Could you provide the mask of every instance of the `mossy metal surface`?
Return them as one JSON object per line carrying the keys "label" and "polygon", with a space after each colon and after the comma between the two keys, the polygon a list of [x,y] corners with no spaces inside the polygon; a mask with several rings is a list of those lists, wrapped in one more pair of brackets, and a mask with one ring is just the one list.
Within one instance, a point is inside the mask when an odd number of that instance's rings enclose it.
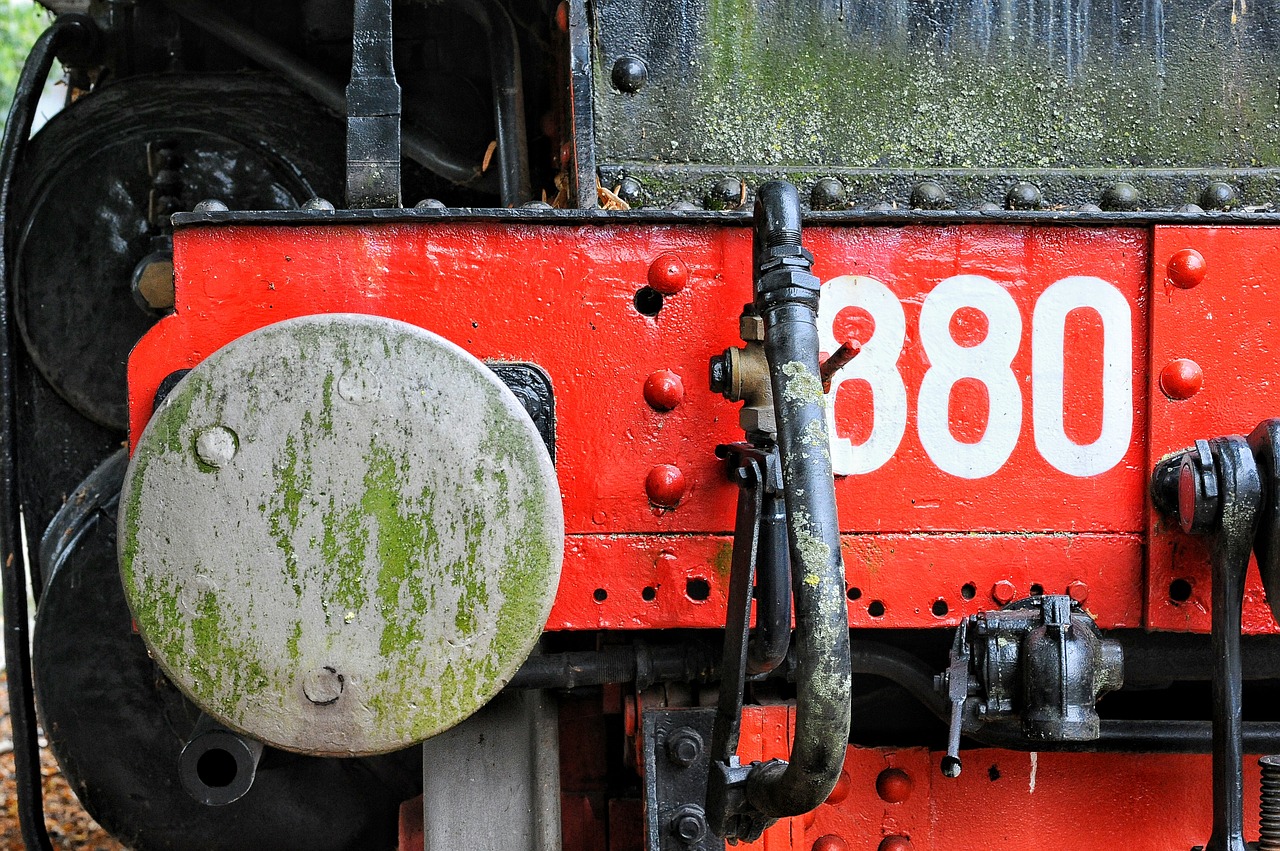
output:
{"label": "mossy metal surface", "polygon": [[[518,401],[480,362],[447,341],[407,324],[375,317],[332,315],[289,320],[247,335],[211,355],[172,391],[142,435],[127,473],[121,503],[120,566],[129,603],[148,648],[177,685],[220,722],[281,748],[308,753],[369,754],[395,750],[449,728],[486,703],[515,672],[539,637],[556,591],[563,552],[563,517],[555,475],[542,440]],[[235,434],[235,453],[226,464],[212,467],[195,452],[198,434],[215,425]],[[341,695],[332,703],[314,703],[303,689],[307,675],[331,667],[341,678]]]}

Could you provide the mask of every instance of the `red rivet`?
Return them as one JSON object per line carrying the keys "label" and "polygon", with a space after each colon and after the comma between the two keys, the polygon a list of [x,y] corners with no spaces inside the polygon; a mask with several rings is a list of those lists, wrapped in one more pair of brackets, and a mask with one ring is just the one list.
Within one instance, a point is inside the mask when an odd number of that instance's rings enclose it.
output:
{"label": "red rivet", "polygon": [[1167,278],[1169,283],[1176,287],[1183,289],[1189,289],[1198,285],[1204,280],[1208,266],[1202,255],[1194,249],[1187,248],[1175,252],[1170,259],[1167,266]]}
{"label": "red rivet", "polygon": [[1012,582],[1007,580],[1001,580],[993,585],[991,592],[992,599],[998,604],[1003,606],[1013,601],[1016,595],[1016,589]]}
{"label": "red rivet", "polygon": [[562,32],[568,32],[569,27],[568,10],[568,2],[561,2],[557,7],[555,14],[555,23],[558,29]]}
{"label": "red rivet", "polygon": [[1078,580],[1070,582],[1067,588],[1067,593],[1071,600],[1077,603],[1083,604],[1087,601],[1089,593],[1089,589],[1086,583]]}
{"label": "red rivet", "polygon": [[648,283],[651,288],[664,295],[671,295],[677,293],[687,285],[689,277],[689,270],[685,263],[675,254],[668,253],[660,256],[650,265],[648,272]]}
{"label": "red rivet", "polygon": [[847,798],[851,788],[852,783],[852,779],[847,771],[842,770],[836,783],[832,791],[824,803],[835,805],[840,803]]}
{"label": "red rivet", "polygon": [[1194,361],[1184,358],[1178,358],[1165,365],[1160,374],[1159,381],[1160,387],[1166,396],[1175,400],[1186,400],[1195,395],[1203,387],[1203,374],[1201,369]]}
{"label": "red rivet", "polygon": [[656,371],[649,376],[645,382],[643,392],[646,402],[653,408],[660,411],[670,411],[679,405],[683,399],[684,393],[683,383],[679,375],[672,371],[664,369]]}
{"label": "red rivet", "polygon": [[686,484],[684,475],[680,469],[673,465],[662,464],[652,468],[647,475],[645,485],[649,501],[655,506],[662,508],[675,508],[685,493]]}
{"label": "red rivet", "polygon": [[912,851],[913,847],[909,839],[903,836],[888,836],[883,839],[878,847],[878,851]]}
{"label": "red rivet", "polygon": [[816,839],[812,846],[812,851],[847,851],[848,845],[844,839],[834,834],[828,834]]}
{"label": "red rivet", "polygon": [[904,802],[909,798],[913,788],[913,781],[906,772],[898,768],[887,768],[880,772],[876,780],[876,789],[879,796],[884,802],[896,804]]}

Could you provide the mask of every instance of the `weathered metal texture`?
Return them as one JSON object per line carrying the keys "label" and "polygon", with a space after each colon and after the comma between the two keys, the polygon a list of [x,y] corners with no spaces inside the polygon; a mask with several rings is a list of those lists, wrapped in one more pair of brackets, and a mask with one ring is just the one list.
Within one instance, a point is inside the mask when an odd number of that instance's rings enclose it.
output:
{"label": "weathered metal texture", "polygon": [[[1280,231],[1233,228],[1156,228],[1154,234],[1151,263],[1150,367],[1147,375],[1151,412],[1147,450],[1151,466],[1167,455],[1190,447],[1196,439],[1223,434],[1248,434],[1262,421],[1280,412],[1275,367],[1278,355],[1275,301],[1271,292],[1280,245]],[[1209,631],[1211,586],[1208,548],[1201,539],[1184,534],[1177,524],[1152,511],[1149,517],[1147,626],[1157,629]],[[1275,632],[1277,628],[1258,573],[1250,567],[1245,578],[1244,631]],[[1173,395],[1162,390],[1161,375],[1168,363],[1185,358],[1197,367],[1202,380]],[[1188,264],[1186,250],[1195,252],[1203,262]],[[1188,276],[1189,265],[1198,271]]]}
{"label": "weathered metal texture", "polygon": [[[832,800],[804,819],[804,832],[783,849],[873,849],[889,835],[907,838],[910,844],[891,847],[917,851],[989,851],[994,848],[1015,848],[1025,851],[1059,851],[1064,848],[1122,848],[1137,851],[1168,851],[1202,844],[1211,822],[1210,761],[1208,755],[1027,753],[982,749],[965,751],[966,765],[974,767],[955,779],[944,778],[935,770],[939,754],[923,749],[866,749],[850,747],[846,754],[845,775]],[[1255,758],[1245,759],[1246,838],[1257,840],[1259,771]],[[892,785],[877,781],[894,768],[901,774]],[[824,836],[834,836],[847,845],[815,845]]]}
{"label": "weathered metal texture", "polygon": [[548,691],[515,692],[501,694],[469,719],[423,743],[423,807],[424,844],[414,851],[450,851],[464,847],[476,851],[558,851],[561,847],[558,706]]}
{"label": "weathered metal texture", "polygon": [[484,705],[515,672],[539,637],[556,589],[563,546],[563,519],[555,473],[536,428],[510,391],[476,359],[431,333],[388,318],[331,314],[279,322],[240,338],[203,361],[167,396],[134,448],[121,502],[121,572],[141,635],[172,680],[219,722],[284,749],[315,754],[372,754],[398,749],[448,728]]}
{"label": "weathered metal texture", "polygon": [[[1268,372],[1268,277],[1278,233],[1270,228],[1243,227],[1170,230],[1144,228],[983,225],[845,228],[813,224],[805,229],[823,286],[822,317],[832,333],[857,337],[866,345],[831,385],[837,454],[867,467],[872,439],[882,466],[836,479],[853,625],[886,627],[951,625],[984,608],[1011,583],[1006,601],[1034,592],[1061,593],[1082,582],[1086,609],[1103,628],[1144,625],[1145,484],[1151,459],[1185,447],[1195,435],[1248,431],[1274,409]],[[556,392],[558,468],[565,486],[566,577],[548,625],[554,629],[722,626],[735,495],[711,449],[738,438],[737,411],[704,384],[707,357],[738,342],[738,306],[750,299],[750,234],[732,224],[595,224],[579,221],[538,228],[498,219],[455,222],[423,214],[383,225],[181,226],[175,236],[179,309],[142,340],[131,359],[130,392],[135,440],[161,380],[250,330],[281,318],[330,311],[376,312],[432,329],[483,359],[535,362],[551,376]],[[1164,629],[1209,628],[1195,600],[1207,589],[1207,564],[1188,540],[1177,545],[1184,574],[1171,574],[1172,539],[1156,528],[1147,623]],[[948,397],[922,389],[935,362],[954,367],[985,327],[1018,344],[1012,358],[973,378],[958,375]],[[674,252],[689,269],[689,282],[651,318],[633,303],[655,259]],[[970,480],[939,467],[975,450],[991,410],[998,413],[1007,457],[995,471]],[[1159,366],[1185,354],[1205,367],[1205,388],[1187,402],[1173,403],[1157,388]],[[939,284],[958,275],[984,275],[1010,297],[1012,306],[987,286],[983,308],[936,311]],[[1166,291],[1163,268],[1193,235],[1209,257],[1211,271],[1199,287]],[[644,488],[647,474],[664,463],[683,472],[684,494],[675,510],[654,511]],[[681,376],[685,398],[672,410],[658,412],[643,399],[643,384],[658,369]],[[1092,292],[1107,294],[1100,312],[1044,296],[1054,284],[1076,277],[1099,278]],[[1038,370],[1033,362],[1056,351],[1045,315],[1062,321],[1061,386],[1053,362]],[[1094,463],[1071,448],[1099,441],[1108,422],[1107,456]],[[1175,577],[1198,583],[1189,605],[1168,600]],[[921,441],[921,411],[930,412],[928,438],[945,440],[942,453]],[[1147,404],[1155,406],[1160,422],[1148,427]],[[1247,614],[1249,631],[1271,623]],[[1148,356],[1148,322],[1157,354]]]}
{"label": "weathered metal texture", "polygon": [[[848,183],[850,202],[883,200],[886,174],[926,175],[936,170],[984,168],[1008,177],[997,193],[975,197],[968,180],[945,184],[956,202],[1000,201],[1011,184],[1045,175],[1054,186],[1048,203],[1099,202],[1100,191],[1120,177],[1151,183],[1141,194],[1163,205],[1185,203],[1186,172],[1163,192],[1163,179],[1144,180],[1144,170],[1243,169],[1280,166],[1274,81],[1265,69],[1280,30],[1274,9],[1256,4],[1170,3],[1148,0],[983,3],[858,0],[840,3],[800,4],[779,0],[757,3],[721,0],[660,4],[634,0],[600,0],[593,5],[596,158],[609,179],[635,171],[648,203],[701,198],[714,180],[707,180],[692,197],[690,174],[737,176],[732,164],[776,169],[807,189],[819,178],[836,175]],[[643,63],[642,85],[615,72],[620,62]],[[1275,171],[1261,179],[1264,195],[1251,203],[1277,199]]]}

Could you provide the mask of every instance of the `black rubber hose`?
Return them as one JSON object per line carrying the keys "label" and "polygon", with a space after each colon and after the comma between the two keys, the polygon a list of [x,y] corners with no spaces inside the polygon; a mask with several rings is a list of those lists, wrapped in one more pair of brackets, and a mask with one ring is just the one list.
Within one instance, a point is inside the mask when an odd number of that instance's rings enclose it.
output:
{"label": "black rubber hose", "polygon": [[[207,32],[232,49],[277,74],[299,90],[338,115],[346,115],[346,99],[343,88],[318,69],[293,55],[276,43],[237,21],[203,0],[164,0],[165,4],[175,13],[195,26]],[[436,174],[454,183],[482,190],[493,190],[496,180],[480,173],[479,163],[470,164],[446,149],[443,143],[418,128],[403,130],[402,146],[405,156]]]}
{"label": "black rubber hose", "polygon": [[94,52],[99,42],[99,32],[90,18],[68,14],[58,18],[36,41],[19,76],[0,149],[0,281],[4,288],[0,306],[0,425],[4,430],[0,461],[0,543],[4,555],[0,571],[0,590],[3,594],[4,644],[20,826],[25,847],[34,851],[49,851],[52,847],[45,827],[40,762],[33,697],[27,605],[28,577],[20,531],[20,498],[14,437],[17,430],[14,372],[14,359],[17,348],[7,238],[12,224],[9,215],[15,173],[31,130],[34,115],[56,56],[74,53],[80,59]]}
{"label": "black rubber hose", "polygon": [[755,307],[765,324],[764,344],[773,391],[784,486],[796,624],[793,653],[796,664],[797,716],[790,760],[765,762],[747,780],[747,799],[756,810],[772,819],[809,813],[827,798],[841,774],[850,727],[851,699],[850,644],[846,590],[819,363],[819,340],[816,322],[820,282],[810,272],[812,258],[801,247],[801,210],[797,189],[784,181],[769,181],[758,189],[755,216]]}

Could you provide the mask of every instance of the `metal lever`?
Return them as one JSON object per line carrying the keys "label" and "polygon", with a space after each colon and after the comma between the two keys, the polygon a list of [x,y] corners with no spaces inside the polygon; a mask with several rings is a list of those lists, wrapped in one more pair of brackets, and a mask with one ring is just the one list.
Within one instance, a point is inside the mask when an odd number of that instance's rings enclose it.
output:
{"label": "metal lever", "polygon": [[946,753],[941,762],[941,770],[944,776],[954,779],[960,775],[962,768],[959,752],[966,704],[970,690],[970,655],[967,634],[969,619],[965,618],[958,629],[947,670],[943,675],[947,690],[947,697],[950,708],[948,737]]}
{"label": "metal lever", "polygon": [[1242,436],[1197,441],[1195,447],[1159,463],[1152,476],[1152,497],[1158,509],[1175,516],[1186,533],[1204,536],[1211,548],[1211,639],[1214,657],[1212,748],[1213,829],[1203,851],[1247,851],[1244,836],[1243,795],[1242,692],[1241,640],[1244,582],[1263,504],[1262,482],[1250,445]]}
{"label": "metal lever", "polygon": [[401,90],[396,80],[393,62],[392,0],[355,0],[352,75],[346,94],[347,124],[347,203],[350,208],[396,208],[401,206]]}

